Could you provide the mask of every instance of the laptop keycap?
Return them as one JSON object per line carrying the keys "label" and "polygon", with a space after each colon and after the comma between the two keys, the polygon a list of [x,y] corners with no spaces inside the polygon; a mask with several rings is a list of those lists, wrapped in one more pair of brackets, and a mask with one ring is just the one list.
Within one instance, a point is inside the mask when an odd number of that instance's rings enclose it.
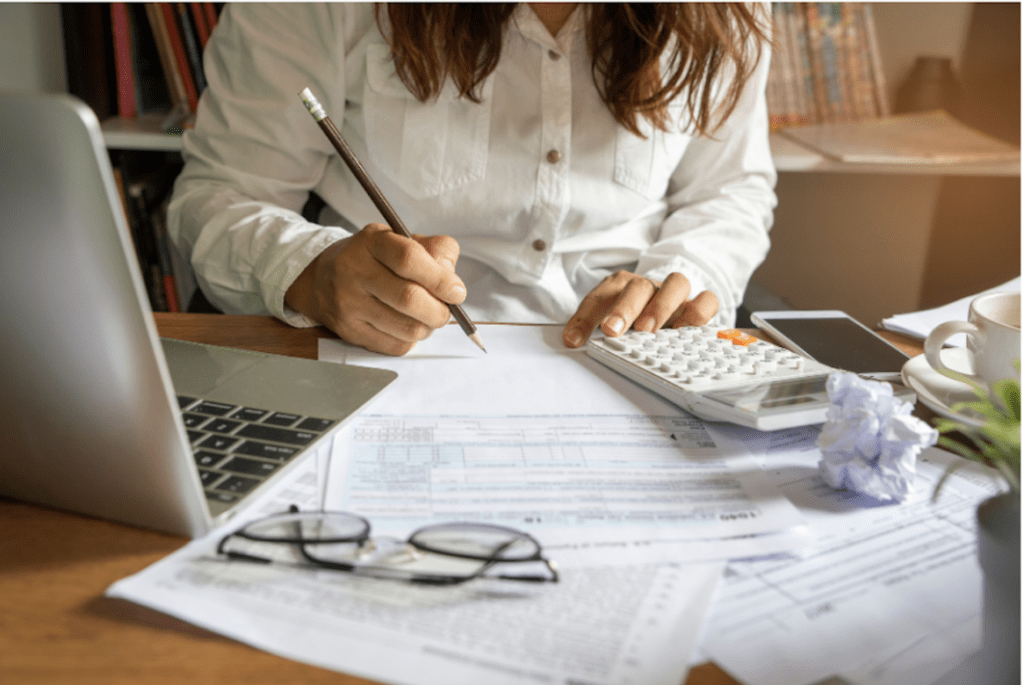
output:
{"label": "laptop keycap", "polygon": [[296,426],[297,429],[302,430],[321,432],[325,430],[335,423],[331,420],[309,417],[304,420]]}
{"label": "laptop keycap", "polygon": [[256,487],[262,480],[240,476],[230,476],[217,485],[215,489],[237,493],[244,494]]}
{"label": "laptop keycap", "polygon": [[185,413],[183,416],[183,421],[186,428],[197,428],[210,419],[210,417],[206,415],[189,413]]}
{"label": "laptop keycap", "polygon": [[203,450],[195,452],[194,456],[196,463],[200,466],[214,467],[227,456],[226,454],[211,452]]}
{"label": "laptop keycap", "polygon": [[205,400],[198,405],[192,408],[191,411],[207,414],[214,416],[224,416],[234,409],[238,406],[207,400]]}
{"label": "laptop keycap", "polygon": [[277,469],[279,464],[236,456],[231,459],[220,466],[222,470],[245,474],[263,476],[267,476]]}
{"label": "laptop keycap", "polygon": [[232,446],[238,442],[238,439],[232,437],[217,435],[210,435],[198,444],[198,446],[216,450],[228,450]]}
{"label": "laptop keycap", "polygon": [[198,400],[197,399],[189,396],[178,395],[177,398],[179,404],[179,408],[183,410]]}
{"label": "laptop keycap", "polygon": [[268,411],[247,407],[243,407],[233,414],[230,418],[253,422],[258,421],[269,412]]}
{"label": "laptop keycap", "polygon": [[234,453],[238,453],[281,461],[286,461],[299,452],[298,448],[263,443],[251,440],[246,440],[234,450]]}
{"label": "laptop keycap", "polygon": [[264,421],[265,424],[286,427],[292,426],[301,417],[297,415],[280,412],[275,412]]}
{"label": "laptop keycap", "polygon": [[229,433],[239,426],[242,422],[219,418],[214,418],[203,428],[208,431],[219,433]]}
{"label": "laptop keycap", "polygon": [[261,424],[246,424],[235,434],[240,436],[295,445],[306,445],[318,436],[314,433],[278,428]]}

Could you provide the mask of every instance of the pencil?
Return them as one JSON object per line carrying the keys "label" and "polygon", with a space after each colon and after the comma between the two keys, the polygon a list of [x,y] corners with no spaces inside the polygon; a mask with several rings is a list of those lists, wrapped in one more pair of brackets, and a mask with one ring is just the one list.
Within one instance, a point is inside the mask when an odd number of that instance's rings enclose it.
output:
{"label": "pencil", "polygon": [[[308,87],[298,94],[307,109],[360,183],[394,232],[411,239],[412,235],[398,216],[382,192],[369,176],[361,163],[351,150],[319,102]],[[450,312],[467,336],[482,350],[486,352],[485,348],[475,326],[460,305],[448,304]]]}

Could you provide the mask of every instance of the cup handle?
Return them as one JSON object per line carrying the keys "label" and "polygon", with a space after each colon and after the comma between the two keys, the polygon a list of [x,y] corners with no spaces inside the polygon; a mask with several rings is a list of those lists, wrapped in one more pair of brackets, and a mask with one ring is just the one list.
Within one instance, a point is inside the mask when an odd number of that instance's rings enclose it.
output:
{"label": "cup handle", "polygon": [[[953,335],[959,333],[965,333],[974,337],[978,345],[984,345],[984,333],[975,324],[964,321],[949,321],[939,325],[929,334],[924,344],[924,351],[927,361],[931,367],[937,370],[951,370],[941,360],[941,351],[946,340]],[[978,375],[955,371],[984,387],[988,386]]]}

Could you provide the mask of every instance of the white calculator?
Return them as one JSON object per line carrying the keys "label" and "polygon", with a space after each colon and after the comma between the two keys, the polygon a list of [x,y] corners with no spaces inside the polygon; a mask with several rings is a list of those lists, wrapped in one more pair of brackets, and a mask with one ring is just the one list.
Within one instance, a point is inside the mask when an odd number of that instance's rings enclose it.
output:
{"label": "white calculator", "polygon": [[588,344],[587,352],[589,356],[706,421],[724,421],[766,431],[825,422],[829,404],[825,383],[833,368],[733,329],[719,329],[705,326],[660,330],[654,333],[632,331],[615,338],[592,339]]}

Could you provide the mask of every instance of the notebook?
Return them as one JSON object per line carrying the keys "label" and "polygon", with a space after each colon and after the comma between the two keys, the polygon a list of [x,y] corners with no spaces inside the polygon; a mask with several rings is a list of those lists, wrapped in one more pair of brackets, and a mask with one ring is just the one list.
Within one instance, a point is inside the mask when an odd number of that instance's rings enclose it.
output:
{"label": "notebook", "polygon": [[396,378],[395,372],[265,354],[159,338],[98,121],[89,107],[71,96],[0,92],[0,355],[0,495],[175,534],[199,537],[234,516],[269,486],[319,449],[334,431]]}

